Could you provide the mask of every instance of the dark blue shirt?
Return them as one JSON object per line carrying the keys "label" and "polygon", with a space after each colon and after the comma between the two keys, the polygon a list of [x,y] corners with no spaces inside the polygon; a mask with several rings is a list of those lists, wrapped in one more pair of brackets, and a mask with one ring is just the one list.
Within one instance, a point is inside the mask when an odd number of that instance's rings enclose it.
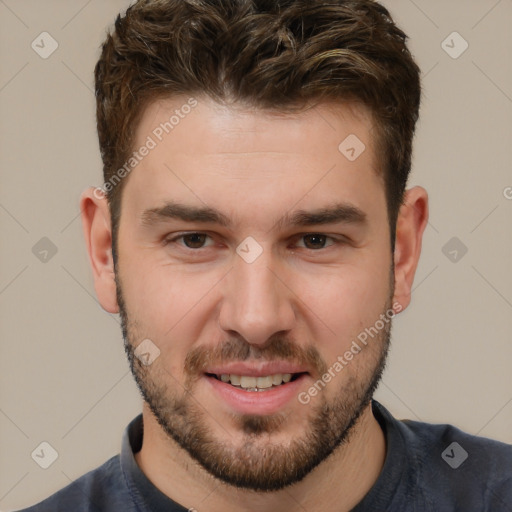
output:
{"label": "dark blue shirt", "polygon": [[[373,413],[384,431],[387,442],[387,452],[384,467],[376,483],[360,503],[354,508],[352,512],[446,512],[512,512],[512,446],[484,438],[469,435],[450,425],[433,425],[410,420],[398,421],[381,405],[373,400]],[[142,415],[138,415],[128,426],[123,436],[121,453],[37,505],[22,512],[186,512],[194,507],[200,509],[198,504],[191,503],[177,504],[158,490],[140,470],[133,455],[141,449],[143,434]]]}

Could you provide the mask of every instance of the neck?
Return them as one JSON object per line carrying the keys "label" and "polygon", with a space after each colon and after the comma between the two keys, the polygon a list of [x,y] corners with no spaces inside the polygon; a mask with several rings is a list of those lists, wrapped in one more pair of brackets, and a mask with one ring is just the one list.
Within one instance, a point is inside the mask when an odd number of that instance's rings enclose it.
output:
{"label": "neck", "polygon": [[366,495],[377,479],[383,466],[386,452],[385,438],[369,404],[354,426],[348,440],[301,481],[280,491],[261,493],[235,488],[219,481],[204,470],[180,447],[164,433],[145,403],[143,412],[144,434],[142,450],[134,455],[138,465],[150,481],[165,495],[187,508],[206,509],[212,512],[262,512],[271,509],[289,512],[297,510],[297,504],[311,512],[328,510],[349,511]]}

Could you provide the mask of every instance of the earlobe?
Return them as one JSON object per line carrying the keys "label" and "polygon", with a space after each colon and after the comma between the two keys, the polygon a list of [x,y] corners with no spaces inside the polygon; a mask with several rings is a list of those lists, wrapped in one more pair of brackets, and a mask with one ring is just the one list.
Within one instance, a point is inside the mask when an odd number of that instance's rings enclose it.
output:
{"label": "earlobe", "polygon": [[80,201],[83,231],[94,280],[96,294],[102,307],[109,313],[118,313],[116,293],[114,266],[112,254],[112,237],[110,215],[107,199],[101,189],[91,187],[83,192]]}
{"label": "earlobe", "polygon": [[411,292],[415,274],[421,252],[423,233],[428,221],[428,193],[421,187],[414,187],[406,192],[403,205],[401,206],[397,221],[396,232],[396,240],[394,254],[395,280],[394,302],[398,302],[404,310],[409,305],[411,298]]}

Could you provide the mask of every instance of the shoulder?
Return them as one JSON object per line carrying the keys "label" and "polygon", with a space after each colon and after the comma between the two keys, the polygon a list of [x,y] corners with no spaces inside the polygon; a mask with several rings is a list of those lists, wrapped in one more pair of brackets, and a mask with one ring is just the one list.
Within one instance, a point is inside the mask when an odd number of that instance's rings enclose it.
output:
{"label": "shoulder", "polygon": [[512,446],[501,442],[469,434],[452,425],[444,424],[430,424],[414,421],[397,421],[399,430],[410,452],[410,461],[417,466],[422,477],[416,484],[428,495],[440,503],[451,502],[461,510],[476,510],[474,505],[480,504],[490,510],[497,511],[504,510],[512,504]]}
{"label": "shoulder", "polygon": [[67,486],[43,501],[20,512],[70,512],[90,512],[123,510],[127,512],[136,511],[133,507],[125,481],[122,473],[119,454],[112,458],[96,469],[85,474]]}
{"label": "shoulder", "polygon": [[435,455],[448,467],[452,469],[472,466],[478,464],[481,471],[485,469],[488,473],[507,473],[510,478],[512,471],[512,445],[480,436],[469,434],[450,424],[432,424],[409,420],[399,421],[401,431],[405,438],[410,437],[415,439],[418,448],[437,449],[434,453],[430,453],[430,456]]}

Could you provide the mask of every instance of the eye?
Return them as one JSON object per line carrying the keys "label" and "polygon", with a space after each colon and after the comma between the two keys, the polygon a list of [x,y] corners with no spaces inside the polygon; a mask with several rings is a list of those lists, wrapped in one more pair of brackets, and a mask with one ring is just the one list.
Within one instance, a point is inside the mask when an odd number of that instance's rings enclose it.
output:
{"label": "eye", "polygon": [[[312,233],[310,234],[302,235],[301,239],[305,241],[303,246],[299,245],[299,247],[303,247],[314,250],[322,249],[340,242],[340,241],[334,239],[326,235],[319,233]],[[326,246],[326,243],[329,239],[332,242]]]}
{"label": "eye", "polygon": [[207,234],[198,232],[191,233],[185,233],[165,239],[165,244],[175,243],[180,240],[183,242],[178,245],[182,245],[190,249],[200,249],[204,247],[206,240],[210,238]]}

